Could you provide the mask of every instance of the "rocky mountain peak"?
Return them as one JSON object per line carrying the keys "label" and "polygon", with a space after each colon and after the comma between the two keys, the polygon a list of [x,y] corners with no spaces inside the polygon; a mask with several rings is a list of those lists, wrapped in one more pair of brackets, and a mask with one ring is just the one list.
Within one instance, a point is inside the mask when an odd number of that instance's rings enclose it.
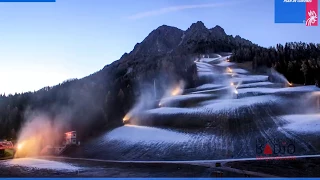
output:
{"label": "rocky mountain peak", "polygon": [[165,25],[160,26],[154,30],[140,43],[136,44],[133,50],[128,55],[124,54],[122,58],[131,59],[130,57],[136,58],[142,56],[140,57],[163,55],[174,52],[175,54],[191,52],[192,51],[197,51],[200,49],[205,49],[207,48],[209,52],[211,47],[218,42],[223,46],[228,43],[241,44],[250,44],[251,42],[244,39],[238,36],[235,37],[227,35],[222,27],[218,26],[218,25],[208,30],[202,21],[198,21],[192,24],[186,31],[171,26]]}
{"label": "rocky mountain peak", "polygon": [[162,31],[169,31],[174,29],[178,29],[178,28],[166,25],[162,25],[160,26],[155,30]]}
{"label": "rocky mountain peak", "polygon": [[190,30],[201,30],[199,31],[203,30],[207,30],[207,29],[203,22],[202,21],[198,21],[195,23],[193,23],[187,31]]}
{"label": "rocky mountain peak", "polygon": [[222,27],[218,25],[217,24],[214,28],[210,29],[211,32],[214,36],[219,37],[223,37],[227,35]]}
{"label": "rocky mountain peak", "polygon": [[236,35],[235,38],[235,39],[239,40],[237,39],[241,39],[242,38],[238,35]]}
{"label": "rocky mountain peak", "polygon": [[202,40],[208,38],[210,32],[205,26],[203,22],[199,21],[195,23],[194,23],[186,30],[185,35],[185,39],[188,40]]}
{"label": "rocky mountain peak", "polygon": [[156,29],[151,32],[141,43],[136,45],[134,49],[130,54],[135,56],[138,55],[155,55],[167,53],[171,51],[180,43],[182,35],[183,35],[183,31],[175,27],[168,26],[166,25],[162,25]]}

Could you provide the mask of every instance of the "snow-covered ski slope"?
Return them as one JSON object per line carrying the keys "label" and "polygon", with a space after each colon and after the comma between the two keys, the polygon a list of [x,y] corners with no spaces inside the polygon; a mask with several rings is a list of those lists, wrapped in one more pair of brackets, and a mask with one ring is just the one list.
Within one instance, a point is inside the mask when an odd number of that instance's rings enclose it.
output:
{"label": "snow-covered ski slope", "polygon": [[136,118],[135,125],[127,125],[114,129],[95,139],[83,145],[83,150],[74,156],[109,160],[144,161],[152,160],[159,161],[176,160],[180,161],[191,160],[213,160],[235,158],[253,158],[257,156],[256,149],[257,139],[271,140],[276,139],[286,139],[295,141],[295,155],[308,155],[319,154],[320,146],[320,125],[320,93],[314,93],[320,90],[314,86],[302,86],[288,87],[287,82],[279,83],[268,82],[268,76],[264,74],[254,74],[247,70],[239,68],[236,64],[228,61],[228,57],[217,56],[216,58],[204,58],[196,62],[199,78],[203,80],[199,87],[187,90],[185,94],[163,98],[161,106],[154,109],[144,109]]}

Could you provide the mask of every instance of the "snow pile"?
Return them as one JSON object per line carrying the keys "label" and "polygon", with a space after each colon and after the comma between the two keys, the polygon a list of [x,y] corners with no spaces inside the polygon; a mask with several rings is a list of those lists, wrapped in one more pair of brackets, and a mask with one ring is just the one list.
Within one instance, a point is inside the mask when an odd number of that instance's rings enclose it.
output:
{"label": "snow pile", "polygon": [[209,62],[215,61],[220,59],[220,57],[216,58],[202,58],[201,57],[200,62],[210,63]]}
{"label": "snow pile", "polygon": [[213,66],[209,64],[201,62],[196,62],[197,67],[202,68],[212,68]]}
{"label": "snow pile", "polygon": [[199,90],[202,89],[206,89],[213,88],[211,89],[220,88],[224,86],[220,84],[204,84],[195,88],[195,89]]}
{"label": "snow pile", "polygon": [[162,99],[161,102],[162,103],[164,103],[172,101],[182,101],[189,100],[197,98],[209,98],[213,96],[209,94],[188,94],[186,95],[182,95],[167,97]]}
{"label": "snow pile", "polygon": [[232,78],[232,81],[237,82],[255,82],[264,81],[268,81],[268,76],[262,75],[251,75],[249,76],[244,76],[240,77]]}
{"label": "snow pile", "polygon": [[223,87],[219,88],[206,90],[204,90],[192,92],[192,94],[205,93],[211,93],[219,91],[224,90],[230,89],[230,87]]}
{"label": "snow pile", "polygon": [[3,164],[7,166],[20,166],[32,168],[43,169],[59,170],[70,171],[76,171],[80,169],[79,167],[76,167],[69,164],[55,161],[45,160],[41,159],[25,158],[17,158],[19,159],[14,159],[5,161]]}
{"label": "snow pile", "polygon": [[283,128],[288,130],[303,133],[313,133],[320,132],[320,114],[309,114],[305,115],[289,115],[281,116],[279,117],[287,122],[287,124],[283,126]]}
{"label": "snow pile", "polygon": [[204,72],[208,73],[213,71],[210,69],[206,69],[198,68],[197,72],[199,73]]}
{"label": "snow pile", "polygon": [[186,134],[158,128],[142,126],[128,125],[114,129],[105,136],[105,139],[112,140],[117,140],[124,141],[127,143],[142,143],[146,144],[163,143],[163,142],[168,143],[181,143],[189,141],[190,137],[191,136]]}
{"label": "snow pile", "polygon": [[205,106],[202,107],[212,110],[210,111],[225,111],[239,108],[243,107],[247,107],[256,105],[261,104],[265,104],[279,102],[282,100],[278,97],[270,95],[265,95],[265,96],[245,97],[246,98],[236,99],[231,99],[217,100],[205,101],[205,102],[201,104]]}
{"label": "snow pile", "polygon": [[248,88],[252,87],[261,86],[271,85],[274,83],[268,82],[257,82],[255,83],[243,84],[238,87],[241,88]]}
{"label": "snow pile", "polygon": [[215,73],[211,70],[199,70],[201,71],[198,70],[197,72],[198,76],[211,76],[217,74]]}
{"label": "snow pile", "polygon": [[198,71],[198,76],[205,77],[213,77],[219,75],[216,73],[211,72],[213,71]]}
{"label": "snow pile", "polygon": [[319,88],[314,85],[310,85],[308,86],[289,87],[280,89],[280,91],[291,92],[307,92],[318,91],[319,93]]}
{"label": "snow pile", "polygon": [[243,69],[240,69],[236,68],[231,70],[235,73],[244,74],[248,73],[249,72]]}
{"label": "snow pile", "polygon": [[255,88],[248,88],[238,89],[239,94],[252,93],[262,93],[266,94],[273,93],[280,91],[282,89],[266,88],[257,87]]}
{"label": "snow pile", "polygon": [[167,115],[182,114],[191,114],[195,113],[198,109],[192,108],[186,108],[170,107],[162,107],[164,108],[159,108],[146,111],[146,113],[151,114]]}
{"label": "snow pile", "polygon": [[226,67],[234,65],[235,64],[230,62],[224,61],[223,61],[219,63],[218,62],[217,66]]}
{"label": "snow pile", "polygon": [[244,93],[262,93],[266,94],[282,92],[310,92],[320,90],[315,86],[298,86],[300,87],[296,87],[280,88],[263,88],[259,87],[253,88],[246,88],[240,89],[238,90],[239,94]]}
{"label": "snow pile", "polygon": [[217,113],[222,111],[226,111],[233,110],[239,108],[252,106],[260,104],[266,104],[278,102],[281,102],[281,98],[276,96],[270,95],[264,95],[266,96],[261,96],[249,97],[238,99],[229,99],[211,100],[205,101],[195,108],[187,108],[167,107],[155,109],[154,109],[146,111],[146,113],[150,114],[167,115],[188,114],[200,114]]}
{"label": "snow pile", "polygon": [[197,67],[199,71],[199,69],[202,70],[212,70],[213,67],[209,65],[205,65],[197,63]]}

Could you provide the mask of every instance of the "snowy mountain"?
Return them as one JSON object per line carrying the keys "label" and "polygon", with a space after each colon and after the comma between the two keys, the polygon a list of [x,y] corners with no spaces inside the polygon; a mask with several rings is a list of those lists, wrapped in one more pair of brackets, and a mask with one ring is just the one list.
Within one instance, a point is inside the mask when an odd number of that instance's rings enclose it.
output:
{"label": "snowy mountain", "polygon": [[[141,57],[144,56],[153,56],[169,54],[173,54],[178,55],[184,53],[190,54],[199,53],[204,53],[198,50],[204,45],[201,43],[205,42],[208,47],[205,49],[211,53],[219,51],[229,51],[229,52],[235,48],[235,46],[247,45],[249,46],[254,44],[248,40],[244,39],[239,36],[234,37],[226,34],[223,28],[218,25],[210,29],[205,26],[203,22],[199,21],[192,24],[188,29],[184,31],[175,27],[163,25],[152,31],[141,43],[137,43],[134,48],[130,53],[126,53],[122,56],[120,60],[124,59]],[[210,46],[213,47],[210,50]]]}
{"label": "snowy mountain", "polygon": [[[16,116],[16,114],[21,114],[25,111],[25,107],[35,110],[40,110],[48,112],[53,116],[57,116],[68,108],[68,123],[83,134],[87,136],[94,135],[91,129],[96,129],[97,133],[101,129],[122,125],[122,119],[125,113],[129,111],[142,91],[149,88],[153,88],[155,81],[157,88],[157,96],[161,96],[170,85],[176,83],[181,80],[185,81],[186,87],[194,87],[198,79],[197,72],[197,68],[194,62],[194,57],[202,53],[230,52],[240,46],[253,45],[250,41],[243,39],[238,36],[234,37],[226,34],[223,28],[218,26],[209,29],[200,21],[194,23],[185,31],[172,26],[163,25],[154,30],[141,42],[135,45],[134,49],[130,53],[126,53],[118,60],[106,66],[102,69],[86,77],[79,79],[70,80],[53,87],[47,87],[33,93],[27,93],[10,97],[1,97],[6,99],[0,109],[0,116],[3,115],[4,119],[14,117],[10,126],[5,129],[0,128],[0,137],[5,136],[10,133],[11,128],[18,132],[19,123],[23,122],[22,116]],[[10,113],[1,114],[2,110]],[[11,109],[7,110],[8,104],[10,104]]]}

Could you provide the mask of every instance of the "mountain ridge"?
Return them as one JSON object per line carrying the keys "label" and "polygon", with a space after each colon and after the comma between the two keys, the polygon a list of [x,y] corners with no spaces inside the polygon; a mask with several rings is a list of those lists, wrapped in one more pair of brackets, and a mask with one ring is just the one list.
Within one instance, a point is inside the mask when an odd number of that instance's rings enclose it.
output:
{"label": "mountain ridge", "polygon": [[[178,53],[183,53],[183,49],[188,49],[192,48],[189,46],[190,42],[195,42],[197,43],[201,41],[213,41],[224,40],[227,42],[233,42],[234,44],[253,45],[252,42],[237,35],[234,37],[231,35],[227,35],[222,27],[218,25],[212,28],[208,29],[202,21],[198,21],[191,24],[191,26],[185,31],[173,26],[163,25],[160,26],[149,33],[144,40],[136,44],[131,52],[123,54],[119,60],[124,59],[128,57],[151,56],[156,55],[163,55],[173,53],[180,54]],[[178,47],[182,46],[182,48]]]}

